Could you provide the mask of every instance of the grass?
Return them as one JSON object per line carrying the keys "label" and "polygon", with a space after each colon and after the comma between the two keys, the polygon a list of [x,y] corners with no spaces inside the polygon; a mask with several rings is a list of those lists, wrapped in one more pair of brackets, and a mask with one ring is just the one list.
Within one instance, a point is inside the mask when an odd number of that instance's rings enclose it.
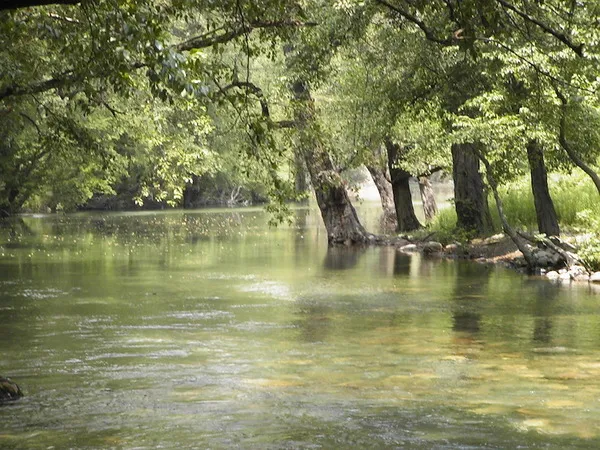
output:
{"label": "grass", "polygon": [[[592,181],[584,174],[552,174],[549,179],[549,186],[561,228],[578,233],[591,233],[600,234],[600,197]],[[503,202],[505,214],[512,225],[535,232],[537,227],[533,196],[529,176],[502,186],[499,192]],[[457,240],[457,237],[451,238],[456,232],[456,214],[453,207],[441,210],[430,226],[431,231],[436,231],[442,238],[447,236],[451,240]],[[489,196],[489,203],[496,230],[501,230],[500,222],[493,197]]]}

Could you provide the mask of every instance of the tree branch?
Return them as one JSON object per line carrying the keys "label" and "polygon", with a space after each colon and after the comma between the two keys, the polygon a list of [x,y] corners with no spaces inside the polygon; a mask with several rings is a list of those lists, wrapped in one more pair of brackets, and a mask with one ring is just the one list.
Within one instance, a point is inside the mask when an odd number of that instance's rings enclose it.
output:
{"label": "tree branch", "polygon": [[435,173],[440,171],[444,170],[444,167],[440,166],[436,166],[432,167],[430,166],[426,171],[416,176],[418,178],[425,177],[429,177]]}
{"label": "tree branch", "polygon": [[256,29],[261,29],[310,26],[316,26],[315,22],[302,22],[290,20],[285,21],[269,22],[256,22],[245,24],[236,29],[230,30],[219,35],[217,32],[211,32],[198,36],[192,38],[173,46],[173,49],[181,52],[196,49],[206,48],[218,44],[226,43],[238,37],[251,32]]}
{"label": "tree branch", "polygon": [[414,24],[422,30],[428,40],[432,41],[444,46],[450,46],[455,44],[455,39],[451,38],[445,38],[445,39],[437,37],[430,28],[428,28],[426,24],[411,13],[391,4],[385,0],[375,0],[375,2],[380,4],[384,6],[393,11],[410,22]]}
{"label": "tree branch", "polygon": [[[291,20],[271,22],[256,22],[218,35],[214,32],[207,33],[172,46],[174,50],[181,52],[190,50],[210,47],[214,45],[226,43],[246,33],[248,33],[256,29],[261,29],[285,27],[293,26],[297,27],[304,26],[315,26],[316,22],[302,22]],[[13,85],[0,88],[0,101],[8,97],[39,93],[63,86],[77,79],[72,73],[67,73],[54,78],[42,81],[25,86]],[[131,64],[131,69],[137,69],[147,66],[145,62],[139,61]]]}
{"label": "tree branch", "polygon": [[75,80],[77,78],[71,74],[73,73],[66,73],[61,76],[24,86],[13,85],[4,87],[5,88],[0,89],[0,100],[9,97],[40,93],[63,86]]}
{"label": "tree branch", "polygon": [[37,6],[51,5],[55,4],[70,5],[80,4],[81,0],[11,0],[4,0],[0,5],[0,11],[5,10],[17,9],[21,8]]}
{"label": "tree branch", "polygon": [[587,164],[583,161],[571,146],[566,137],[566,117],[568,102],[566,98],[558,88],[554,87],[555,92],[561,103],[561,112],[559,130],[559,143],[573,163],[587,174],[592,180],[599,193],[600,193],[600,178],[596,172]]}
{"label": "tree branch", "polygon": [[499,4],[512,11],[525,20],[535,25],[543,30],[544,32],[553,36],[557,39],[565,44],[579,56],[584,58],[583,50],[584,44],[575,45],[564,33],[558,32],[542,22],[520,10],[510,3],[505,0],[496,0]]}
{"label": "tree branch", "polygon": [[221,88],[220,91],[224,93],[231,89],[236,88],[242,88],[251,91],[258,99],[261,105],[262,116],[266,118],[270,118],[270,113],[267,102],[264,96],[262,89],[257,86],[251,82],[247,81],[236,81]]}

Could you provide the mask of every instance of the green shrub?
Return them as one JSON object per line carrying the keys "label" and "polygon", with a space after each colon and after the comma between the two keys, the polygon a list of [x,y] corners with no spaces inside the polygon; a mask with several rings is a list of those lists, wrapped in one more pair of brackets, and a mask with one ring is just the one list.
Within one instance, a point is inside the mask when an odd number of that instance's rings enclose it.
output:
{"label": "green shrub", "polygon": [[583,243],[580,247],[578,251],[578,255],[583,263],[583,264],[588,270],[593,272],[600,271],[600,239],[596,238],[592,238]]}
{"label": "green shrub", "polygon": [[435,240],[436,240],[445,245],[450,243],[457,242],[465,243],[474,237],[464,230],[457,229],[456,222],[457,224],[457,218],[454,206],[442,209],[441,208],[431,223],[430,223],[428,228],[429,232],[435,232]]}

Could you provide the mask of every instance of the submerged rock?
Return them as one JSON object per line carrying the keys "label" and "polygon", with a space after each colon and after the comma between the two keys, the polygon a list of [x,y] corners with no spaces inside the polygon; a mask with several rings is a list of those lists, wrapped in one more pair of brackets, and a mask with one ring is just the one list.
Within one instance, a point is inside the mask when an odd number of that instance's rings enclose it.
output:
{"label": "submerged rock", "polygon": [[561,281],[571,281],[572,277],[571,273],[569,272],[564,272],[559,275]]}
{"label": "submerged rock", "polygon": [[545,275],[548,279],[555,280],[559,278],[560,278],[560,274],[558,272],[554,271],[549,271],[551,272],[546,273],[546,275]]}
{"label": "submerged rock", "polygon": [[5,401],[10,401],[15,400],[23,396],[22,392],[18,385],[10,379],[4,377],[0,377],[0,402]]}
{"label": "submerged rock", "polygon": [[599,283],[600,283],[600,272],[596,272],[592,274],[589,279],[590,282]]}
{"label": "submerged rock", "polygon": [[406,252],[414,252],[418,250],[417,245],[415,244],[408,244],[401,247],[400,248],[401,251]]}
{"label": "submerged rock", "polygon": [[426,254],[431,254],[440,253],[443,251],[443,247],[441,243],[433,241],[432,241],[425,243],[423,247],[423,253]]}
{"label": "submerged rock", "polygon": [[573,280],[578,281],[588,281],[589,279],[589,275],[587,271],[584,267],[576,265],[572,265],[574,266],[571,266],[569,272]]}

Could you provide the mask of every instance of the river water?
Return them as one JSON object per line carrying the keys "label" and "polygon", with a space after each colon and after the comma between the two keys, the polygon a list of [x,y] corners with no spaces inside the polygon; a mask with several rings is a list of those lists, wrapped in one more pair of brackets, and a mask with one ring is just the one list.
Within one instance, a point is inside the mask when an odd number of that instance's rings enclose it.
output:
{"label": "river water", "polygon": [[0,229],[0,374],[17,380],[27,395],[19,401],[0,407],[0,449],[305,448],[600,448],[600,294],[586,285],[562,287],[505,270],[466,262],[432,260],[403,254],[391,248],[327,249],[325,234],[314,211],[299,209],[293,224],[269,230],[265,214],[258,209],[29,217]]}

